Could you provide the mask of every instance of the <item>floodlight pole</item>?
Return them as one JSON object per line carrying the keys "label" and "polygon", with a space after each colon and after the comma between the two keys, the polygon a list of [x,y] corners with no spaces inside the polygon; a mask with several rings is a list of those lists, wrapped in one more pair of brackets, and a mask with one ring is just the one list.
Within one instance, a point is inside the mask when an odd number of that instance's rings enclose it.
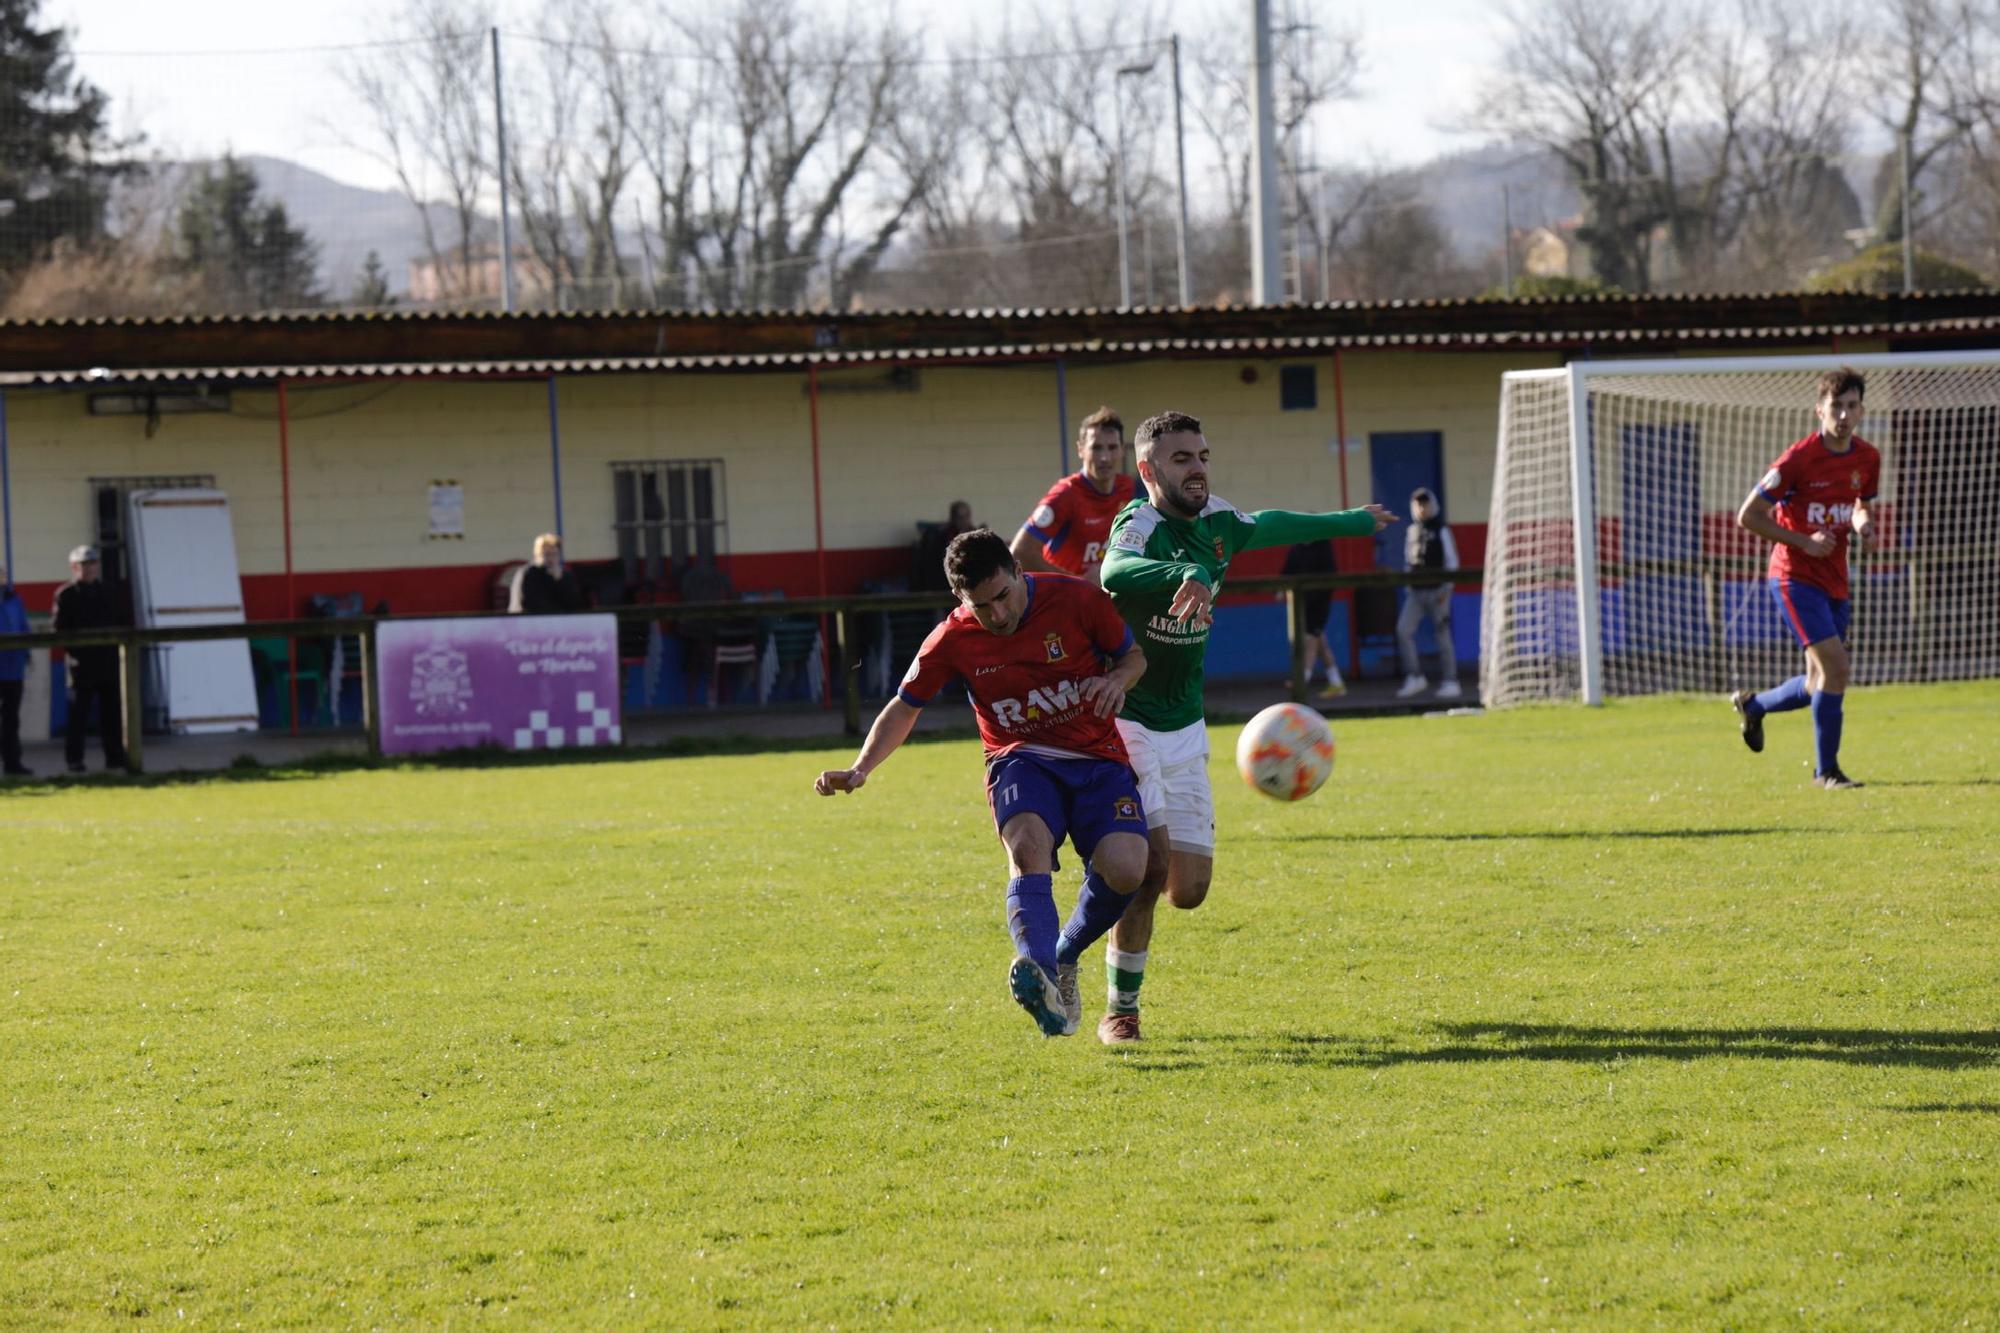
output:
{"label": "floodlight pole", "polygon": [[490,29],[493,75],[494,111],[496,133],[496,170],[499,186],[500,234],[500,270],[504,311],[511,313],[516,309],[515,289],[512,265],[510,208],[507,181],[507,148],[502,77],[502,66],[499,28],[495,26]]}
{"label": "floodlight pole", "polygon": [[1157,58],[1142,64],[1122,66],[1115,72],[1113,91],[1115,135],[1115,180],[1120,272],[1120,308],[1131,308],[1132,300],[1129,255],[1129,213],[1125,161],[1125,138],[1122,107],[1123,79],[1130,75],[1142,75],[1150,72],[1157,62]]}
{"label": "floodlight pole", "polygon": [[1282,301],[1280,262],[1280,213],[1278,197],[1270,0],[1252,0],[1254,55],[1251,71],[1256,179],[1253,192],[1252,263],[1252,304],[1275,305]]}
{"label": "floodlight pole", "polygon": [[1581,703],[1594,707],[1603,704],[1603,669],[1600,594],[1596,546],[1596,530],[1587,365],[1573,362],[1568,368],[1570,422],[1571,484]]}

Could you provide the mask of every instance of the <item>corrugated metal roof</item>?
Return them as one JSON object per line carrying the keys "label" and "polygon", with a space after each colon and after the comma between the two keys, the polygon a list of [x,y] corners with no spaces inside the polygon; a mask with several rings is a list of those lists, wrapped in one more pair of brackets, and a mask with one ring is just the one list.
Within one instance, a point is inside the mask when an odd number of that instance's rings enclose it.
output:
{"label": "corrugated metal roof", "polygon": [[801,371],[812,365],[828,369],[877,365],[972,364],[1054,360],[1125,360],[1150,357],[1199,358],[1325,354],[1337,349],[1415,349],[1439,351],[1564,351],[1588,345],[1594,352],[1786,345],[1843,338],[2000,337],[2000,309],[1989,315],[1933,319],[1792,324],[1779,326],[1569,329],[1232,337],[1095,338],[1069,341],[976,342],[939,347],[637,356],[443,358],[435,360],[292,362],[43,370],[0,373],[0,384],[15,386],[79,386],[202,381],[249,382],[495,377],[713,371]]}
{"label": "corrugated metal roof", "polygon": [[1782,291],[1610,294],[1507,298],[1435,298],[1412,300],[1311,302],[1260,306],[1236,303],[1190,306],[1080,307],[888,308],[859,311],[806,311],[762,308],[733,310],[640,309],[507,312],[487,309],[281,310],[251,313],[0,320],[0,335],[11,329],[78,330],[113,328],[175,329],[288,324],[493,323],[498,324],[571,323],[594,320],[711,324],[718,322],[790,322],[815,325],[886,320],[996,320],[1105,318],[1144,319],[1171,316],[1256,316],[1285,320],[1303,315],[1347,315],[1366,312],[1428,312],[1444,315],[1459,311],[1548,310],[1617,307],[1638,303],[1660,307],[1700,307],[1750,303],[1850,303],[1941,304],[1971,299],[2000,302],[2000,293],[1979,289],[1901,293],[1867,293]]}

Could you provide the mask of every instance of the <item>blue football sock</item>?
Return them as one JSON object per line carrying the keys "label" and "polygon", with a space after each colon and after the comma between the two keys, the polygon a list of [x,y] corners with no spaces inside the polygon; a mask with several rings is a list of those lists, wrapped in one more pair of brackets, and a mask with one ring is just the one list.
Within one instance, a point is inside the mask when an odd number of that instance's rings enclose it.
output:
{"label": "blue football sock", "polygon": [[1822,691],[1813,696],[1811,705],[1815,736],[1815,775],[1823,774],[1838,770],[1838,755],[1842,735],[1844,694]]}
{"label": "blue football sock", "polygon": [[1019,954],[1030,959],[1053,975],[1056,968],[1058,921],[1052,890],[1052,877],[1048,874],[1019,875],[1009,881],[1007,897],[1008,924]]}
{"label": "blue football sock", "polygon": [[1807,688],[1806,677],[1801,674],[1755,696],[1753,706],[1756,715],[1790,711],[1806,707],[1811,703],[1813,697]]}
{"label": "blue football sock", "polygon": [[1086,863],[1083,885],[1074,910],[1061,932],[1056,954],[1059,964],[1075,964],[1087,949],[1115,925],[1132,898],[1132,894],[1120,894],[1112,890],[1092,866]]}

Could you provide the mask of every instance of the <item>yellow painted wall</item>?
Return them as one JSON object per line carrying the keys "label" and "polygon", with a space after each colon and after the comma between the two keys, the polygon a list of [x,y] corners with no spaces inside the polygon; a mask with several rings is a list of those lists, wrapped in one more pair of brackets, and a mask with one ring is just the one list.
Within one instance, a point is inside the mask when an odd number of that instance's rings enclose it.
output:
{"label": "yellow painted wall", "polygon": [[[290,390],[294,557],[299,571],[499,564],[525,557],[532,536],[552,526],[546,384],[539,382],[424,382]],[[843,385],[881,379],[881,369],[828,371],[820,411],[826,544],[834,550],[907,544],[919,519],[942,519],[952,499],[968,499],[978,519],[1010,534],[1073,455],[1059,440],[1055,368],[1047,365],[919,369],[917,392],[842,392]],[[732,551],[743,554],[814,547],[810,424],[804,374],[660,374],[568,378],[559,385],[565,525],[571,559],[596,561],[613,555],[611,461],[722,458]],[[89,477],[208,473],[230,494],[243,572],[264,575],[283,570],[276,394],[236,389],[232,413],[167,416],[149,439],[141,416],[89,417],[83,393],[8,393],[17,579],[28,583],[64,579],[66,550],[91,536]],[[1130,432],[1146,414],[1174,407],[1202,417],[1214,450],[1213,489],[1241,507],[1336,508],[1341,502],[1331,357],[1151,362],[1072,366],[1066,375],[1070,429],[1101,402],[1119,409]],[[1370,499],[1367,440],[1371,432],[1437,430],[1444,434],[1445,484],[1454,519],[1483,522],[1490,499],[1500,373],[1560,364],[1555,355],[1358,351],[1343,356],[1350,502]],[[427,540],[427,486],[436,478],[464,485],[467,537],[460,542]],[[1281,412],[1278,368],[1307,361],[1317,368],[1318,408]]]}

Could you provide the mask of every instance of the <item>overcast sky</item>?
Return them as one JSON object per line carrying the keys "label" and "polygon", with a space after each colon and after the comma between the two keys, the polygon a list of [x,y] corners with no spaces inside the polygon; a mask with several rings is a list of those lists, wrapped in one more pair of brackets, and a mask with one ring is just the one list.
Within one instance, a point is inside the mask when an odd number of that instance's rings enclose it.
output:
{"label": "overcast sky", "polygon": [[[340,47],[380,40],[397,27],[395,5],[286,3],[281,0],[44,0],[43,18],[71,29],[80,72],[111,95],[115,129],[144,134],[151,149],[171,157],[206,157],[224,150],[289,158],[352,184],[393,187],[385,167],[349,142],[356,127],[342,124],[344,93],[336,73]],[[1326,162],[1396,164],[1415,163],[1474,140],[1448,132],[1499,44],[1493,4],[1485,0],[1315,0],[1316,11],[1360,23],[1366,62],[1363,97],[1334,111],[1332,143],[1323,134],[1318,156]],[[983,10],[959,0],[901,0],[894,12],[956,27]],[[1247,28],[1251,0],[1176,0],[1161,7],[1190,31],[1201,14],[1241,10]]]}

